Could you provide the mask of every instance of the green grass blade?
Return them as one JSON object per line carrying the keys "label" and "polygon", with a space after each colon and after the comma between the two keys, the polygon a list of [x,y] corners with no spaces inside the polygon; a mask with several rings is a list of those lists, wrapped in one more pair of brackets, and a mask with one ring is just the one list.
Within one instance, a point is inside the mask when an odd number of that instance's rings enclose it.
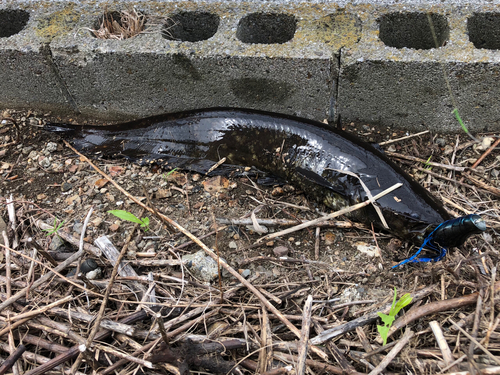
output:
{"label": "green grass blade", "polygon": [[469,132],[466,126],[462,120],[459,113],[457,108],[455,108],[452,113],[454,114],[457,120],[461,126],[464,131],[464,132],[468,134]]}
{"label": "green grass blade", "polygon": [[128,221],[140,224],[144,223],[143,222],[133,214],[127,211],[121,210],[109,210],[107,212],[119,218],[119,219]]}

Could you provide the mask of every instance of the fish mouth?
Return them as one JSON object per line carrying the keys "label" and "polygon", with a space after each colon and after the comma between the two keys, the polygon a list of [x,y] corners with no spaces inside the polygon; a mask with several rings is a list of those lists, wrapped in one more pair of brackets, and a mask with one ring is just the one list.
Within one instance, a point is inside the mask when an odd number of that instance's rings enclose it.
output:
{"label": "fish mouth", "polygon": [[482,232],[486,230],[486,223],[482,217],[478,215],[474,215],[471,219],[472,223],[475,225],[478,230]]}

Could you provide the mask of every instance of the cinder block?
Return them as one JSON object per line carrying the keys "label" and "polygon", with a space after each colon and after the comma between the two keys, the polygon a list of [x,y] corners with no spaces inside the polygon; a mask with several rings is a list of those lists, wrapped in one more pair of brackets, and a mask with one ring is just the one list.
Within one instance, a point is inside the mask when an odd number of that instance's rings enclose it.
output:
{"label": "cinder block", "polygon": [[39,110],[50,110],[67,113],[74,110],[65,95],[67,93],[52,62],[50,49],[47,44],[50,41],[42,36],[34,34],[32,30],[36,21],[33,16],[33,10],[28,7],[8,7],[0,9],[0,106],[6,108],[21,108]]}
{"label": "cinder block", "polygon": [[[243,107],[297,115],[322,121],[326,119],[372,123],[415,130],[461,131],[452,111],[457,108],[471,131],[500,130],[500,107],[497,102],[500,92],[498,83],[500,58],[500,12],[495,1],[446,1],[388,0],[349,2],[345,1],[203,1],[105,1],[75,3],[56,1],[5,0],[0,7],[0,72],[0,106],[54,111],[61,115],[79,113],[95,119],[121,120],[204,107]],[[104,15],[135,8],[146,16],[149,32],[124,40],[97,39],[89,30],[97,28]]]}
{"label": "cinder block", "polygon": [[[468,129],[474,132],[500,129],[500,107],[497,102],[500,95],[499,75],[500,71],[500,13],[494,13],[497,6],[479,2],[469,4],[445,2],[440,5],[405,2],[401,4],[379,5],[368,6],[356,13],[363,20],[363,30],[360,42],[342,50],[337,113],[345,121],[376,123],[386,126],[403,127],[414,131],[428,129],[444,132],[462,131],[452,111],[457,108]],[[430,25],[434,26],[434,35]]]}
{"label": "cinder block", "polygon": [[[75,4],[50,2],[51,12],[36,10],[30,17],[35,20],[22,31],[27,38],[43,35],[49,42],[47,46],[55,73],[67,91],[63,103],[88,116],[109,120],[120,120],[203,107],[243,107],[297,115],[322,121],[327,118],[332,118],[338,77],[338,52],[342,46],[357,42],[361,28],[357,17],[346,13],[335,4],[310,5],[303,3],[239,2],[143,2],[124,2]],[[134,8],[146,14],[148,23],[157,25],[153,32],[122,40],[103,40],[94,37],[89,30],[96,27],[105,14]],[[8,98],[0,99],[0,105],[15,104],[18,93],[8,89]],[[12,8],[23,2],[12,2],[7,5]],[[77,19],[72,18],[72,14],[78,14]],[[47,76],[47,80],[58,81]]]}

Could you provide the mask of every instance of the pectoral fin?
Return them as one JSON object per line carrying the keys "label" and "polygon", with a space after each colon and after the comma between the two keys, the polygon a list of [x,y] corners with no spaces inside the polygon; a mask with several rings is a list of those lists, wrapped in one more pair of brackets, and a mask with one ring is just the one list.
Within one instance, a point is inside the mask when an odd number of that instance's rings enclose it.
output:
{"label": "pectoral fin", "polygon": [[303,178],[316,184],[322,186],[331,190],[343,196],[348,196],[343,186],[339,185],[334,185],[326,179],[318,174],[306,169],[300,167],[296,167],[294,171]]}

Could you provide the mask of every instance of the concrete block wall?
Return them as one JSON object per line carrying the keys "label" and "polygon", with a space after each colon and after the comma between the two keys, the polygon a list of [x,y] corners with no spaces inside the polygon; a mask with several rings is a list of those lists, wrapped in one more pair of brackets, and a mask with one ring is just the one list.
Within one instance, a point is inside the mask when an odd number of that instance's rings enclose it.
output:
{"label": "concrete block wall", "polygon": [[[320,120],[342,118],[343,122],[365,122],[417,130],[428,128],[443,131],[460,130],[451,112],[455,105],[450,98],[446,76],[461,114],[472,131],[500,129],[499,83],[500,43],[500,4],[492,1],[425,2],[402,0],[397,2],[293,1],[95,1],[91,2],[4,0],[0,8],[0,107],[43,110],[69,117],[77,113],[103,121],[128,119],[204,107],[243,107],[285,113]],[[150,32],[122,40],[104,40],[95,38],[90,32],[106,12],[129,10],[134,8],[146,14]],[[427,13],[432,20],[436,38],[431,34]]]}

